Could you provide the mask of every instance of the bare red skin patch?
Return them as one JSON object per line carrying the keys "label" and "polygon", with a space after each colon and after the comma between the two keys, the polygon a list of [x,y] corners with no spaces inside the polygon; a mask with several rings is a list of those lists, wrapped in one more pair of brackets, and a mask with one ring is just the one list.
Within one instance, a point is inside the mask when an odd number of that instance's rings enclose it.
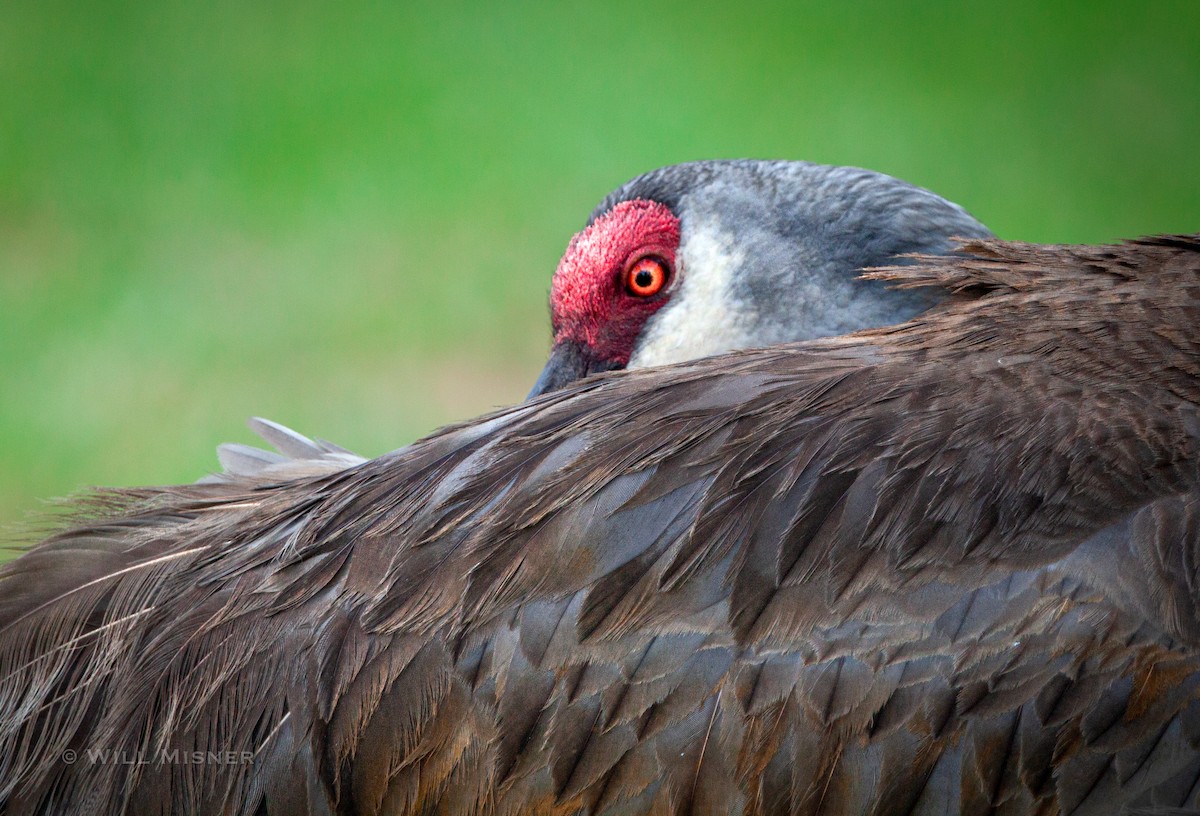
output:
{"label": "bare red skin patch", "polygon": [[[680,220],[664,204],[643,200],[620,202],[590,226],[573,237],[553,277],[550,302],[555,343],[574,341],[587,346],[594,357],[623,367],[628,364],[636,340],[647,318],[667,303],[677,274],[676,259],[680,238]],[[648,255],[662,260],[671,272],[671,279],[661,294],[654,297],[638,297],[625,290],[625,273],[634,264]]]}

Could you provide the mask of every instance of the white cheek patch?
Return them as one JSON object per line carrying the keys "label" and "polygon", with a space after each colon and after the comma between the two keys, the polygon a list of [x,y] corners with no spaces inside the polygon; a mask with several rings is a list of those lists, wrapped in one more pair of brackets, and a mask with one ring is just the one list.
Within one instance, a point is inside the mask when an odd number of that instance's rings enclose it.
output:
{"label": "white cheek patch", "polygon": [[681,276],[668,304],[647,321],[627,367],[636,368],[674,363],[722,353],[746,345],[746,325],[753,325],[756,315],[747,312],[747,304],[733,301],[732,278],[743,265],[745,251],[737,249],[734,240],[711,224],[702,227],[690,226],[679,249]]}

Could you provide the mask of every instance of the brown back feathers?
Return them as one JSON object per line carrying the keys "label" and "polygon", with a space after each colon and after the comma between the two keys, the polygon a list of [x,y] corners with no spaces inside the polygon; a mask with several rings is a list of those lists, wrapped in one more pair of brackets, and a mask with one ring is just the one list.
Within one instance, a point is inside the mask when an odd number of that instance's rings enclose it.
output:
{"label": "brown back feathers", "polygon": [[1200,236],[1174,236],[1097,249],[972,242],[963,256],[874,273],[903,285],[940,285],[958,294],[935,311],[900,327],[607,376],[443,432],[382,458],[319,477],[275,483],[251,476],[216,484],[105,493],[93,515],[0,569],[0,813],[460,814],[1097,813],[1197,805],[1200,751]]}

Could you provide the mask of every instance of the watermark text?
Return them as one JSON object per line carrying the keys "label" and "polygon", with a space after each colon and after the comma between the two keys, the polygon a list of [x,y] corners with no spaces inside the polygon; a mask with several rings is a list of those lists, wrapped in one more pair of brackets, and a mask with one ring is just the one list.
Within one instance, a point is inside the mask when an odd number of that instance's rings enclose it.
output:
{"label": "watermark text", "polygon": [[88,748],[80,751],[68,749],[62,753],[62,761],[68,764],[83,762],[94,765],[243,765],[253,762],[254,751],[191,751],[179,749],[165,749],[153,751],[140,751],[136,750]]}

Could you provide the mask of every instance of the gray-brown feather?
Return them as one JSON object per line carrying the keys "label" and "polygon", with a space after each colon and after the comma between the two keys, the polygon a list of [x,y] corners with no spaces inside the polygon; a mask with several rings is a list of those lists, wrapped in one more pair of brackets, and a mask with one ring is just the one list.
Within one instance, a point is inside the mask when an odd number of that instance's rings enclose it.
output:
{"label": "gray-brown feather", "polygon": [[[903,284],[938,285],[959,293],[934,311],[896,328],[603,377],[444,432],[383,458],[309,478],[275,482],[256,473],[219,483],[110,494],[101,510],[0,570],[0,813],[31,813],[1080,813],[1195,807],[1200,776],[1200,489],[1200,236],[1182,236],[1093,249],[972,242],[970,255],[875,274]],[[154,762],[171,750],[246,753],[246,762]],[[87,760],[87,750],[128,751],[149,765]]]}

